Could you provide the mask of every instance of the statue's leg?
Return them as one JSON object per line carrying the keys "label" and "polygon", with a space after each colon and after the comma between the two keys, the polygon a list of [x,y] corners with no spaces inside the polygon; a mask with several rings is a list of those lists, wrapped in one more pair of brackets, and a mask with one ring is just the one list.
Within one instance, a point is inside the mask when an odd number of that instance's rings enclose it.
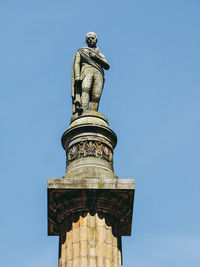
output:
{"label": "statue's leg", "polygon": [[102,75],[98,72],[94,74],[94,80],[92,90],[91,105],[90,109],[93,110],[98,111],[99,101],[102,93],[103,87],[103,79]]}
{"label": "statue's leg", "polygon": [[83,80],[82,83],[82,96],[81,94],[82,106],[83,110],[87,110],[89,106],[89,96],[90,90],[92,86],[93,80],[93,76],[91,75],[86,75]]}

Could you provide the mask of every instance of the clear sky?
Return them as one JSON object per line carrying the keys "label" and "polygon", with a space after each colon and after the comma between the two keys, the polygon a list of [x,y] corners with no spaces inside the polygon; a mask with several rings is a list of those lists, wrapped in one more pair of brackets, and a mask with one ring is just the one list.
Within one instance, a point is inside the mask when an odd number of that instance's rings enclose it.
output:
{"label": "clear sky", "polygon": [[47,237],[47,178],[63,177],[65,170],[65,153],[61,146],[60,137],[68,127],[71,115],[71,72],[73,56],[78,48],[85,45],[85,34],[90,31],[95,31],[99,38],[98,46],[111,65],[105,76],[106,80],[99,111],[107,115],[111,127],[118,136],[118,144],[115,150],[114,162],[115,172],[120,178],[135,178],[136,184],[132,236],[123,238],[123,259],[125,267],[200,267],[200,261],[200,111],[200,0],[194,0],[83,0],[17,0],[0,0],[0,86],[1,152],[0,171],[1,175],[0,198],[1,211],[0,234],[1,267],[56,267],[58,258],[58,237]]}

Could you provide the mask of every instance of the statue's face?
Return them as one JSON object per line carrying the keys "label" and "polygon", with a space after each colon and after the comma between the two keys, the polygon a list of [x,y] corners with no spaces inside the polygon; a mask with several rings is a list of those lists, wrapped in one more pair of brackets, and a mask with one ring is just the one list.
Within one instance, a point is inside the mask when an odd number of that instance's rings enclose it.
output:
{"label": "statue's face", "polygon": [[86,38],[86,42],[88,45],[88,47],[96,47],[97,39],[96,35],[92,33],[88,33],[90,34],[87,34]]}

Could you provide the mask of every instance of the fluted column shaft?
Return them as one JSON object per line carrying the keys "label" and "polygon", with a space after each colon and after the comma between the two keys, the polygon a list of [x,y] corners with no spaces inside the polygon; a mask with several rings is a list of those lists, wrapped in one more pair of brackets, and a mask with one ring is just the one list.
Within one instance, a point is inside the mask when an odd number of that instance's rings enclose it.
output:
{"label": "fluted column shaft", "polygon": [[105,267],[122,267],[121,252],[121,237],[116,237],[112,234],[112,230],[111,226],[106,225],[105,219],[100,219],[96,213],[93,217],[88,213],[84,218],[80,216],[77,222],[72,222],[72,228],[69,232],[62,233],[62,238],[60,235],[60,250],[59,267]]}

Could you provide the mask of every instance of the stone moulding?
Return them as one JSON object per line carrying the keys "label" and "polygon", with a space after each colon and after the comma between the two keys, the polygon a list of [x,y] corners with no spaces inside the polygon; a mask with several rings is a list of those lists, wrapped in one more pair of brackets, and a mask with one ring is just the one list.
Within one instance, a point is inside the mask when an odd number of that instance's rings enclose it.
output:
{"label": "stone moulding", "polygon": [[[66,150],[67,150],[70,144],[74,139],[75,136],[76,140],[79,136],[81,137],[88,136],[89,133],[92,133],[99,136],[99,137],[103,138],[109,142],[114,150],[115,147],[117,142],[117,137],[115,133],[110,129],[108,127],[97,125],[91,124],[87,123],[89,124],[83,124],[69,128],[63,135],[61,140],[63,148]],[[80,135],[83,134],[83,136]]]}
{"label": "stone moulding", "polygon": [[[131,229],[134,194],[134,181],[131,179],[115,179],[118,181],[106,181],[102,184],[94,180],[91,184],[91,180],[87,183],[86,179],[83,181],[75,181],[61,182],[61,179],[49,179],[48,186],[48,235],[59,235],[60,230],[60,226],[64,223],[68,232],[71,228],[73,222],[78,220],[79,216],[85,217],[89,213],[92,215],[97,214],[101,218],[105,218],[107,224],[112,226],[112,231],[115,236],[122,236],[131,235]],[[53,180],[57,180],[57,182],[53,182]]]}

